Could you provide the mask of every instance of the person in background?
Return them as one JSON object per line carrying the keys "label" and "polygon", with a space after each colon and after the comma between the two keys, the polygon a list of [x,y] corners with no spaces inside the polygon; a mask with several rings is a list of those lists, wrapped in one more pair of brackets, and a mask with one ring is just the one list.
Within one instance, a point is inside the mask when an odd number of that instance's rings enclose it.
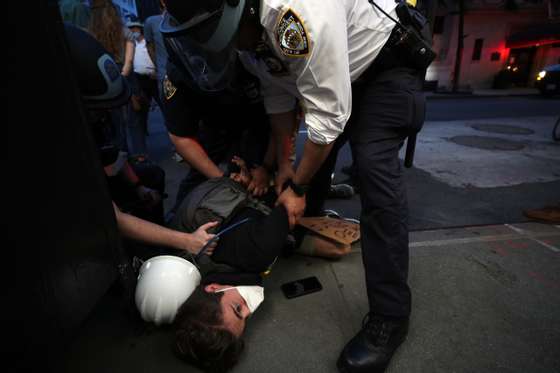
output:
{"label": "person in background", "polygon": [[[119,13],[111,0],[91,0],[91,13],[88,30],[101,44],[110,54],[119,67],[121,74],[129,79],[129,84],[133,85],[129,78],[132,72],[132,68],[134,52],[134,45],[130,31],[124,25]],[[125,106],[112,110],[112,119],[115,123],[116,132],[115,134],[116,142],[120,150],[127,152],[128,148],[126,130],[127,114],[128,108]]]}
{"label": "person in background", "polygon": [[88,30],[114,58],[114,60],[121,69],[122,75],[127,76],[132,73],[132,67],[134,51],[134,45],[130,31],[125,27],[118,11],[110,0],[92,0],[90,22],[89,20]]}
{"label": "person in background", "polygon": [[158,89],[156,67],[148,51],[147,44],[143,32],[144,26],[138,19],[134,18],[125,23],[127,27],[133,35],[134,49],[133,65],[134,79],[137,84],[137,91],[133,93],[129,109],[128,130],[128,145],[131,158],[136,161],[142,161],[148,158],[147,140],[148,132],[148,117],[153,99],[160,107],[160,97]]}
{"label": "person in background", "polygon": [[[144,37],[146,41],[147,49],[150,56],[155,65],[158,84],[158,88],[161,100],[162,91],[161,90],[163,81],[166,74],[167,54],[162,35],[159,29],[162,18],[161,14],[149,16],[144,22]],[[160,9],[163,13],[165,10],[165,5],[160,1]]]}

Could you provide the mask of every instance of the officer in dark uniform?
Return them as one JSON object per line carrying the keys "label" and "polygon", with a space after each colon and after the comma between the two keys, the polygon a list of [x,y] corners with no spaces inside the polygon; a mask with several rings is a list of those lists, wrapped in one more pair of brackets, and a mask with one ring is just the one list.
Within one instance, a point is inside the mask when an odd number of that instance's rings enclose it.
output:
{"label": "officer in dark uniform", "polygon": [[178,59],[173,49],[168,48],[169,59],[167,67],[167,75],[163,82],[163,108],[169,135],[177,151],[189,165],[191,169],[180,185],[173,213],[185,197],[193,188],[207,179],[223,176],[229,162],[234,155],[243,158],[247,163],[255,177],[259,177],[260,183],[255,183],[251,189],[257,195],[262,195],[266,190],[269,183],[269,168],[274,164],[272,159],[267,167],[263,165],[269,137],[268,117],[263,106],[258,78],[250,74],[238,62],[236,78],[225,90],[218,92],[204,92],[190,82],[189,75],[183,72],[180,64],[174,63]]}
{"label": "officer in dark uniform", "polygon": [[[276,186],[287,185],[277,200],[286,208],[292,227],[305,210],[307,194],[311,210],[318,209],[329,187],[329,180],[339,147],[348,139],[358,171],[362,201],[361,224],[362,251],[370,310],[360,331],[344,348],[336,364],[342,372],[381,372],[387,366],[394,352],[407,336],[412,294],[408,285],[408,212],[403,173],[398,154],[406,138],[420,130],[424,120],[424,98],[421,91],[425,70],[434,57],[426,36],[428,28],[425,19],[411,6],[391,0],[236,0],[192,1],[166,0],[168,14],[161,25],[174,30],[164,34],[196,84],[205,88],[223,86],[233,74],[232,62],[237,55],[246,68],[261,79],[266,110],[269,114],[278,152]],[[303,106],[308,135],[297,170],[292,170],[283,146],[291,131],[297,100]]]}

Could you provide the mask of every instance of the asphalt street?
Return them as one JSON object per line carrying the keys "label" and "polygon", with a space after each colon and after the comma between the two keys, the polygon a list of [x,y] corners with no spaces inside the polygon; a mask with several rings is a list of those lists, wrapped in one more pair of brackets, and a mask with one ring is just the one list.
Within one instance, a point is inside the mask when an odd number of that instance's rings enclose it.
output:
{"label": "asphalt street", "polygon": [[[408,192],[411,230],[415,230],[528,221],[522,214],[523,209],[540,207],[558,203],[560,199],[560,145],[552,140],[551,134],[554,123],[560,115],[560,100],[532,97],[494,97],[453,99],[449,98],[428,100],[426,124],[418,136],[414,166],[405,170]],[[350,200],[329,200],[325,206],[349,217],[359,219],[359,195]],[[348,182],[348,176],[339,170],[353,162],[348,144],[339,153],[334,182]],[[305,134],[300,134],[300,145],[305,140]]]}
{"label": "asphalt street", "polygon": [[513,117],[544,116],[560,116],[560,97],[549,98],[545,98],[535,95],[536,96],[516,97],[491,97],[453,98],[441,98],[429,99],[427,103],[426,121],[445,121]]}

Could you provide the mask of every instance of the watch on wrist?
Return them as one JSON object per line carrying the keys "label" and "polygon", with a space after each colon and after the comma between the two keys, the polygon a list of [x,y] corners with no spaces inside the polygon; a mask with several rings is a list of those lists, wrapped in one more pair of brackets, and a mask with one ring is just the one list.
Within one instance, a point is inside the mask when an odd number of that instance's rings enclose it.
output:
{"label": "watch on wrist", "polygon": [[288,187],[290,187],[297,196],[301,197],[305,196],[305,195],[309,189],[309,185],[302,185],[294,183],[292,179],[288,180]]}

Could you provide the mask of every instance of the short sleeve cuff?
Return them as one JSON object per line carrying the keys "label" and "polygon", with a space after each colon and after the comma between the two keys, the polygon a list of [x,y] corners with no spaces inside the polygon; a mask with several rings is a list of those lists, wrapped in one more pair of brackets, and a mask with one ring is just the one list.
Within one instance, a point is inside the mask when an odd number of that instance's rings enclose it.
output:
{"label": "short sleeve cuff", "polygon": [[331,120],[326,123],[321,122],[314,116],[307,113],[305,119],[307,127],[309,140],[316,144],[322,145],[326,145],[334,142],[343,131],[347,120],[347,116],[340,117],[335,120]]}

